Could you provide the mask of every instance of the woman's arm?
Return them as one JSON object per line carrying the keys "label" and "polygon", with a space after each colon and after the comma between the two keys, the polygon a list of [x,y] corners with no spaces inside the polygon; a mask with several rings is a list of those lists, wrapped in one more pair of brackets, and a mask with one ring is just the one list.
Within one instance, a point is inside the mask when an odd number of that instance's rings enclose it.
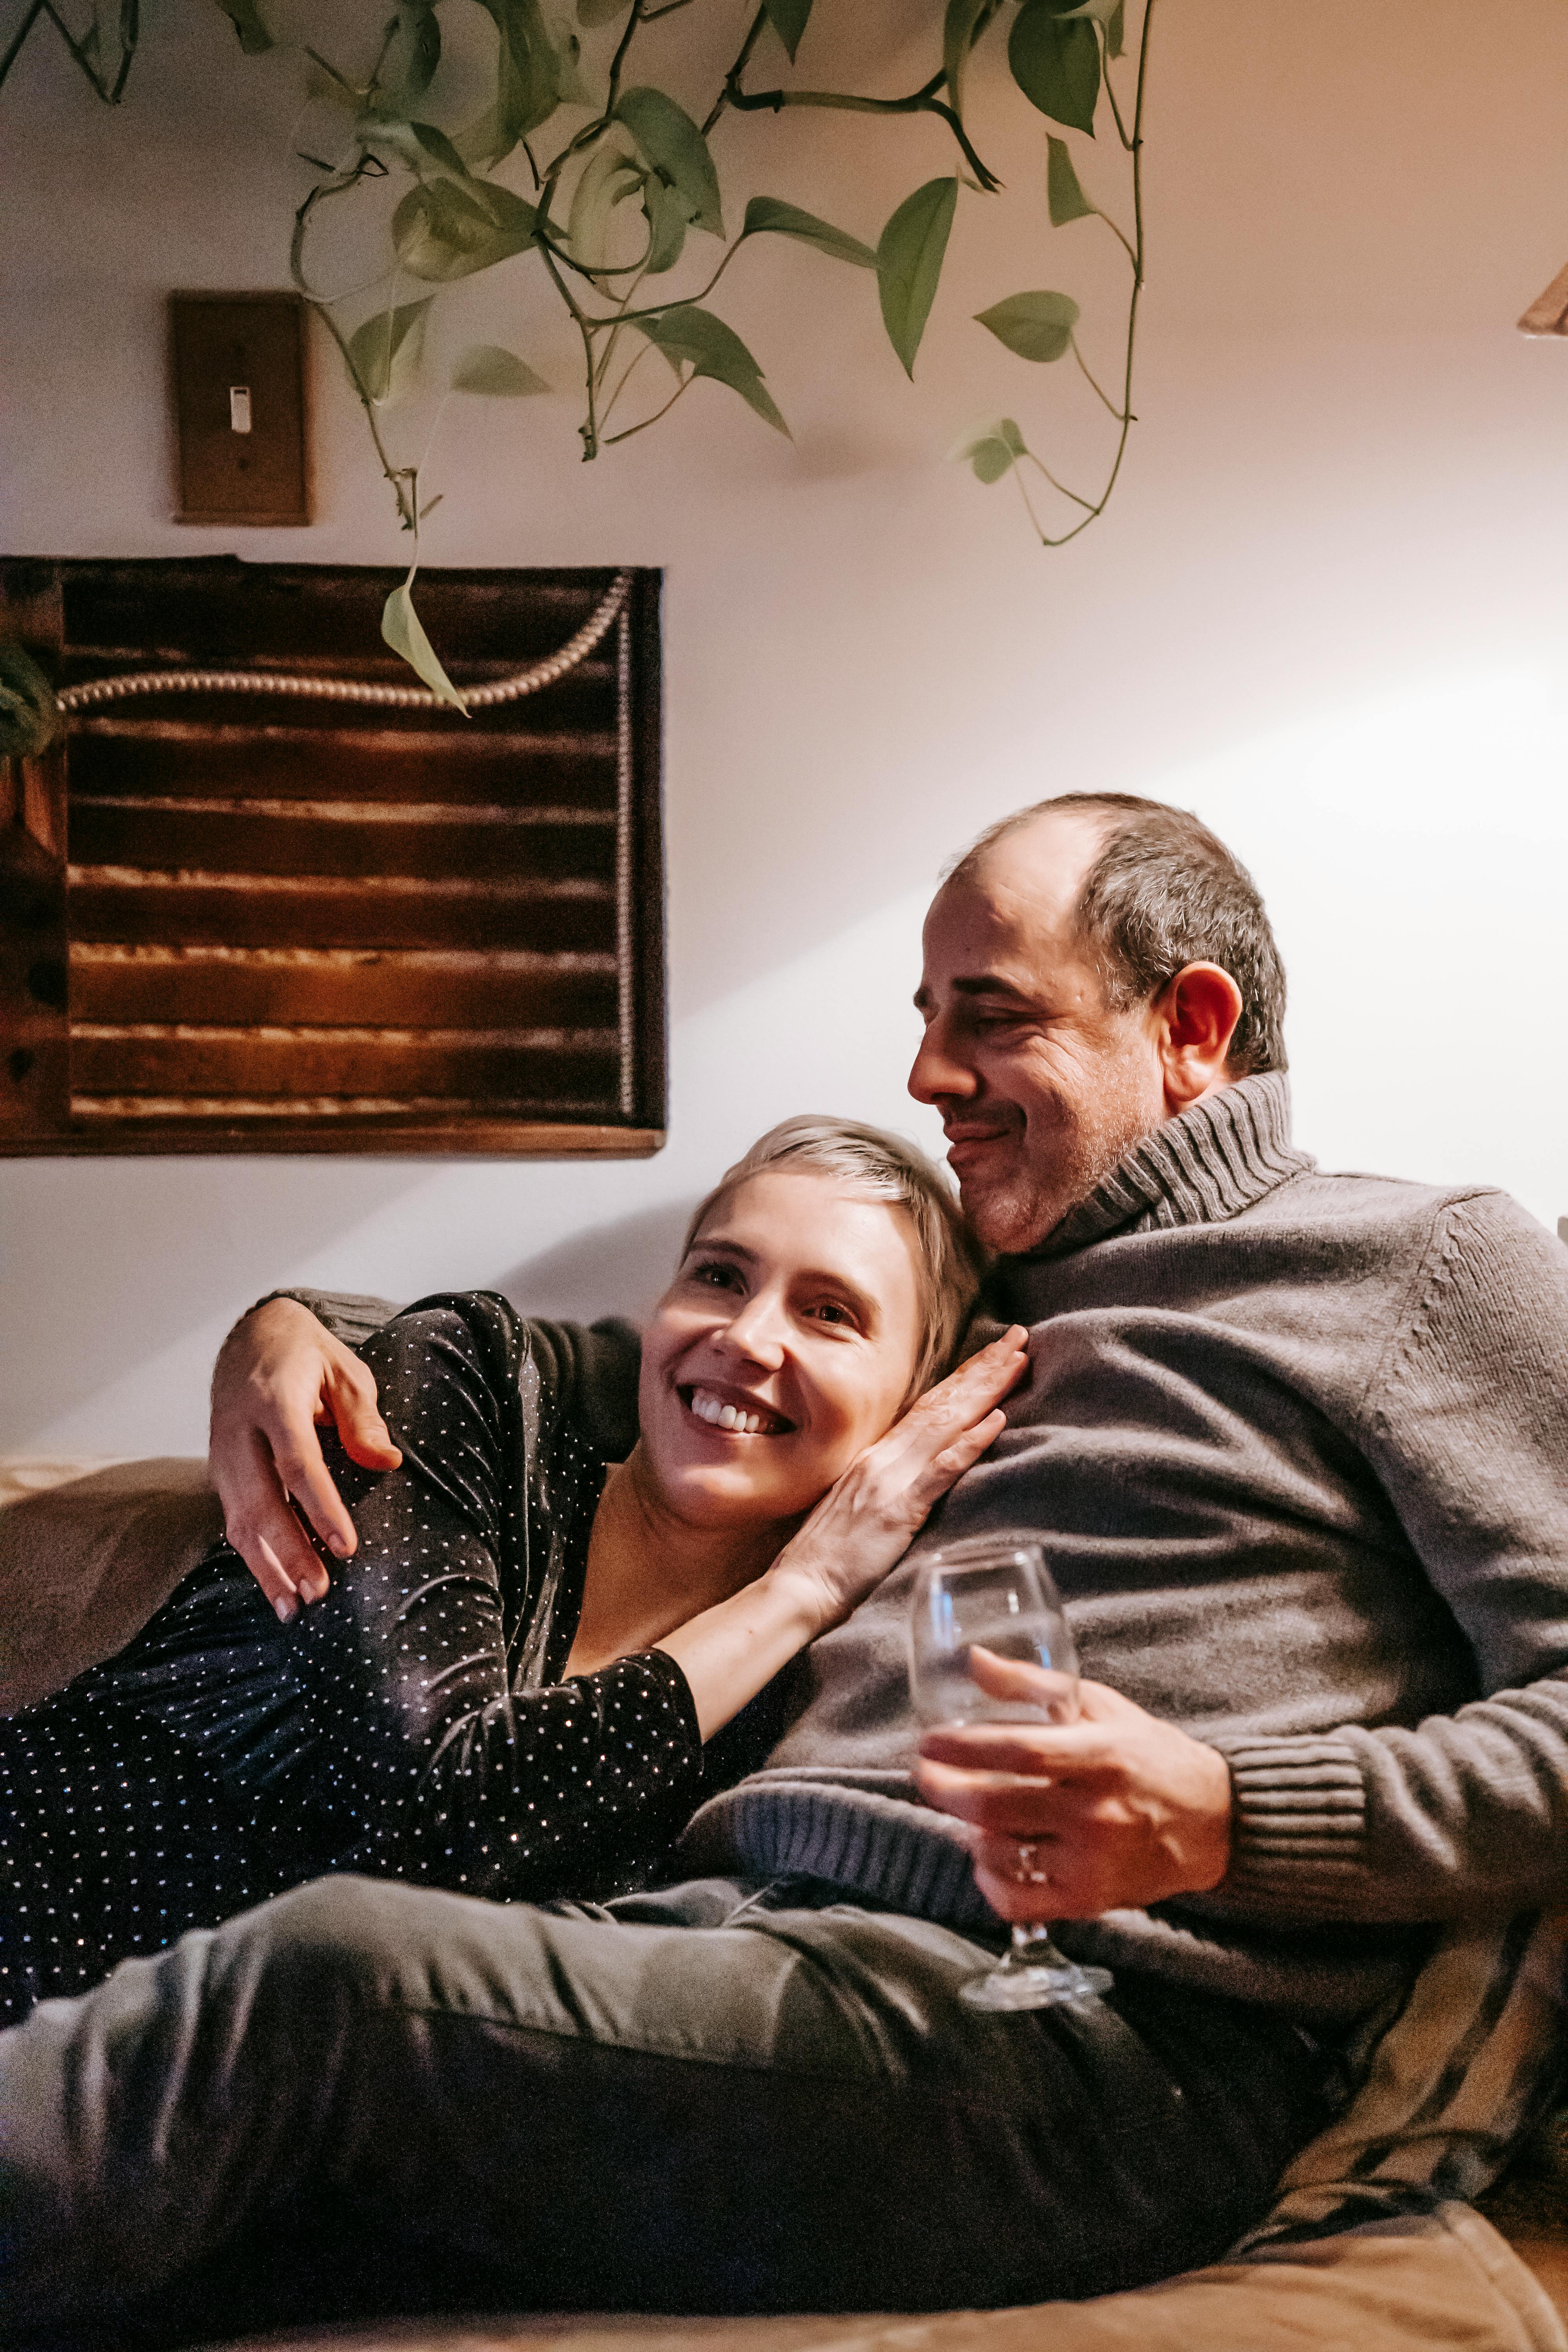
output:
{"label": "woman's arm", "polygon": [[[521,1326],[502,1301],[479,1297],[447,1300],[389,1324],[365,1349],[403,1448],[397,1470],[371,1476],[327,1449],[360,1524],[359,1553],[286,1636],[286,1665],[314,1746],[309,1768],[316,1797],[341,1822],[346,1857],[356,1865],[497,1897],[541,1900],[603,1887],[664,1848],[700,1799],[703,1740],[734,1715],[813,1634],[842,1618],[898,1559],[933,1502],[997,1433],[995,1398],[1012,1385],[1024,1360],[1015,1335],[973,1360],[851,1466],[759,1582],[648,1648],[545,1688],[515,1690],[509,1655],[539,1605],[539,1561],[528,1559],[528,1496],[518,1384]],[[573,1454],[571,1423],[557,1425],[549,1474],[563,1510],[591,1471],[589,1448]]]}
{"label": "woman's arm", "polygon": [[999,1400],[1014,1387],[1026,1362],[1022,1328],[1014,1327],[920,1399],[889,1433],[851,1465],[763,1575],[737,1594],[694,1618],[656,1645],[679,1664],[690,1691],[704,1741],[731,1719],[805,1644],[846,1617],[896,1564],[940,1497],[986,1450],[1005,1424]]}

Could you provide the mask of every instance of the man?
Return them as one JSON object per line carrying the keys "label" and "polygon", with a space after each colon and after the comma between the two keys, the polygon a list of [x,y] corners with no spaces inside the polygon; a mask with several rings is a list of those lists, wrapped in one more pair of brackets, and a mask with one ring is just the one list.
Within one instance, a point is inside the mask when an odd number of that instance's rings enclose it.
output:
{"label": "man", "polygon": [[[949,877],[928,919],[914,1093],[942,1108],[966,1207],[998,1256],[995,1304],[1031,1326],[1032,1380],[995,1446],[943,1506],[943,1537],[1022,1522],[1046,1534],[1089,1675],[1079,1724],[929,1736],[915,1792],[901,1637],[912,1564],[810,1654],[810,1697],[765,1770],[706,1805],[687,1834],[692,1882],[597,1911],[485,1906],[397,1885],[328,1881],[117,1976],[0,2039],[10,2306],[26,2321],[140,2294],[164,2315],[227,2247],[324,2244],[514,2304],[711,2309],[931,2307],[1097,2293],[1205,2260],[1260,2217],[1280,2172],[1334,2112],[1342,2053],[1352,2067],[1404,2000],[1442,1927],[1501,1958],[1454,2032],[1477,2039],[1510,2012],[1531,1915],[1568,1884],[1568,1261],[1500,1194],[1321,1175],[1288,1139],[1278,957],[1249,879],[1197,821],[1143,801],[1068,796],[994,827]],[[237,1342],[219,1389],[216,1451],[231,1534],[285,1603],[322,1572],[289,1521],[274,1462],[328,1536],[333,1503],[308,1458],[319,1404],[353,1422],[350,1360],[282,1304]],[[995,1945],[987,1919],[1046,1912],[1074,1955],[1116,1970],[1110,2000],[997,2021],[952,1998]],[[1412,2143],[1449,2114],[1464,2053],[1451,2038],[1399,2128]],[[1529,2066],[1492,2088],[1487,2131],[1529,2097]],[[354,1452],[382,1444],[360,1385]]]}

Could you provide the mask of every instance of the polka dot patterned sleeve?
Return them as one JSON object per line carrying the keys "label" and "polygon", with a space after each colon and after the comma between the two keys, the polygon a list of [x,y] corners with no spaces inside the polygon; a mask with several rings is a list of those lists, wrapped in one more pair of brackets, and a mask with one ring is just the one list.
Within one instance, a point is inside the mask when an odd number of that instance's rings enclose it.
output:
{"label": "polka dot patterned sleeve", "polygon": [[362,1349],[405,1459],[395,1473],[366,1474],[335,1450],[331,1464],[361,1535],[355,1558],[332,1569],[331,1591],[284,1635],[287,1667],[307,1741],[313,1804],[323,1810],[349,1865],[498,1897],[538,1899],[612,1891],[669,1844],[701,1794],[703,1752],[692,1696],[678,1664],[661,1651],[644,1652],[567,1682],[547,1678],[573,1637],[591,1525],[604,1475],[567,1415],[543,1409],[521,1327],[501,1302],[479,1297],[410,1311],[382,1329]]}
{"label": "polka dot patterned sleeve", "polygon": [[[631,1655],[592,1675],[562,1680],[581,1605],[590,1530],[606,1465],[634,1441],[637,1338],[628,1327],[526,1325],[501,1298],[478,1293],[426,1302],[377,1330],[363,1348],[405,1459],[390,1475],[360,1471],[329,1441],[329,1458],[362,1537],[354,1559],[332,1566],[330,1597],[283,1629],[231,1549],[218,1544],[127,1647],[22,1717],[0,1721],[0,2026],[50,1995],[83,1990],[115,1965],[323,1873],[354,1868],[503,1898],[607,1897],[646,1879],[699,1801],[717,1759],[702,1748],[691,1694],[676,1662],[659,1650]],[[720,1740],[720,1769],[742,1770],[731,1728]]]}

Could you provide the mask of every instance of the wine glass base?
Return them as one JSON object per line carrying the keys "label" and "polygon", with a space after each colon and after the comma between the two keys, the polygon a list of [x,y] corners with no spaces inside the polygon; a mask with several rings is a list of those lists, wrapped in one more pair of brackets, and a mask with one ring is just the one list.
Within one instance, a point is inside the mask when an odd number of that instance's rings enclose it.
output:
{"label": "wine glass base", "polygon": [[989,2011],[1004,2012],[1082,2000],[1110,1991],[1113,1981],[1110,1972],[1099,1967],[1081,1967],[1067,1961],[1060,1966],[1005,1964],[988,1974],[970,1980],[961,1988],[961,1997],[967,2005]]}

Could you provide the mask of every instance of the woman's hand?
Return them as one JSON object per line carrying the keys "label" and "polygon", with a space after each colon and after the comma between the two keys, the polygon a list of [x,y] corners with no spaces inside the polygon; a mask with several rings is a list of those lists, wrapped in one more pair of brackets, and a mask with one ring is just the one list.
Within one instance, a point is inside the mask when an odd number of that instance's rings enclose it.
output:
{"label": "woman's hand", "polygon": [[991,1445],[1006,1423],[999,1401],[1012,1390],[1027,1365],[1025,1327],[1014,1326],[919,1399],[888,1433],[862,1453],[824,1496],[767,1572],[767,1580],[801,1597],[817,1632],[842,1622],[898,1562],[936,1503]]}
{"label": "woman's hand", "polygon": [[300,1302],[280,1298],[268,1301],[240,1320],[224,1342],[214,1370],[208,1471],[222,1503],[227,1537],[283,1621],[294,1616],[301,1601],[319,1600],[328,1590],[327,1570],[289,1502],[292,1497],[330,1551],[344,1559],[355,1550],[358,1537],[322,1457],[314,1425],[333,1423],[349,1458],[367,1469],[394,1469],[403,1459],[377,1410],[375,1383],[363,1363]]}

